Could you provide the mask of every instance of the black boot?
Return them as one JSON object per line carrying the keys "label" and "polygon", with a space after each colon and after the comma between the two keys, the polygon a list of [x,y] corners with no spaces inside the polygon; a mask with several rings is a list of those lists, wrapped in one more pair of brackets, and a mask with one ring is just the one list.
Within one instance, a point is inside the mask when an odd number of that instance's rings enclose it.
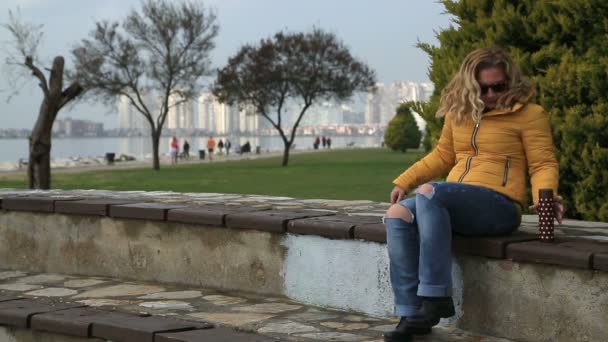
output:
{"label": "black boot", "polygon": [[429,329],[438,324],[441,318],[447,318],[453,316],[455,312],[453,301],[451,297],[423,297],[422,304],[417,313],[407,318],[406,327],[412,329]]}
{"label": "black boot", "polygon": [[391,331],[385,332],[383,335],[385,341],[394,342],[407,342],[412,341],[412,335],[425,335],[431,333],[431,328],[421,328],[411,327],[407,326],[407,317],[401,317],[400,321],[395,329]]}

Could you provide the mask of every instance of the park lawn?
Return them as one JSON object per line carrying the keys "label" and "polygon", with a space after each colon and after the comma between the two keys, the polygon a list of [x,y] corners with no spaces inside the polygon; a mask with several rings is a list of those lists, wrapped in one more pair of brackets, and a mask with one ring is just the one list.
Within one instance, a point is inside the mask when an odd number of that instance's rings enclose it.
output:
{"label": "park lawn", "polygon": [[[393,187],[392,180],[423,155],[419,153],[402,153],[380,148],[361,149],[323,150],[291,155],[288,167],[281,167],[281,157],[265,158],[253,160],[240,160],[212,163],[188,164],[173,166],[161,165],[161,171],[153,171],[151,166],[147,168],[73,172],[53,172],[52,177],[52,189],[92,189],[224,193],[253,194],[302,198],[317,198],[328,199],[388,201],[390,191]],[[26,188],[26,183],[23,176],[0,176],[0,188]]]}

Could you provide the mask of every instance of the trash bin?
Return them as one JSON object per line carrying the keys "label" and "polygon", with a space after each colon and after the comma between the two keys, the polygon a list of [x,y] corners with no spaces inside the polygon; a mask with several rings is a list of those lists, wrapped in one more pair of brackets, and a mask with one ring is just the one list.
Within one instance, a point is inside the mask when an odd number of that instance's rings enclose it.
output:
{"label": "trash bin", "polygon": [[261,146],[256,146],[256,154],[260,154],[261,152]]}
{"label": "trash bin", "polygon": [[205,150],[199,150],[199,159],[203,160],[204,158],[205,160]]}
{"label": "trash bin", "polygon": [[115,153],[106,153],[105,156],[106,161],[108,165],[112,165],[114,163],[115,157]]}

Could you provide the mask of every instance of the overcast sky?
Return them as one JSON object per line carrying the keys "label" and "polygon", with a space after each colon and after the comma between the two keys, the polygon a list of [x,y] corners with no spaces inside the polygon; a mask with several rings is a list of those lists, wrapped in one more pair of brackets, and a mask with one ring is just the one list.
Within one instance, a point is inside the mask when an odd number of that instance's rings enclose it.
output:
{"label": "overcast sky", "polygon": [[[254,43],[283,29],[291,31],[309,30],[314,26],[336,33],[339,38],[344,41],[354,55],[366,62],[377,72],[378,81],[388,83],[399,80],[421,82],[428,82],[429,58],[414,45],[418,40],[436,44],[435,32],[448,27],[450,22],[441,5],[432,0],[206,0],[204,4],[216,10],[220,31],[216,41],[216,49],[211,52],[214,67],[222,67],[243,43]],[[55,55],[64,55],[69,65],[69,49],[81,39],[87,38],[97,20],[120,20],[132,9],[140,9],[140,0],[2,0],[0,7],[0,22],[8,23],[8,9],[14,10],[20,7],[22,21],[44,25],[45,38],[39,55],[49,62]],[[36,118],[42,94],[33,78],[10,103],[6,103],[7,93],[0,93],[0,128],[32,128]],[[81,103],[59,113],[59,118],[71,117],[81,119],[90,119],[103,122],[107,128],[117,127],[117,116],[114,109],[86,103]],[[0,41],[4,44],[11,39],[8,30],[0,27]],[[0,89],[12,88],[3,74],[0,83]],[[3,45],[1,52],[3,64],[5,58]]]}

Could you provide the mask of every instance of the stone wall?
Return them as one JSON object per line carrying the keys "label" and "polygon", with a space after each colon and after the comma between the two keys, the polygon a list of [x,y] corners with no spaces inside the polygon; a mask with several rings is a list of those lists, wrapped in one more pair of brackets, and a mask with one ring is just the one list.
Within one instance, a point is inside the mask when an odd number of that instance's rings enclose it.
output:
{"label": "stone wall", "polygon": [[[89,192],[86,198],[81,194],[55,192],[31,198],[28,193],[3,195],[0,214],[0,267],[36,272],[107,276],[125,279],[156,281],[286,296],[305,303],[384,316],[391,315],[392,295],[388,277],[388,263],[383,227],[374,215],[360,215],[333,207],[332,211],[315,203],[300,207],[279,208],[256,201],[242,201],[237,207],[226,200],[210,203],[192,203],[183,199],[163,203],[133,197],[128,193],[112,193],[120,196],[109,197]],[[521,233],[510,237],[465,239],[455,237],[454,248],[457,252],[453,266],[454,296],[458,313],[456,317],[442,324],[456,324],[469,330],[527,341],[601,341],[608,333],[608,273],[603,270],[608,244],[590,239],[571,240],[558,237],[556,244],[539,244],[533,235]],[[602,227],[581,225],[581,230],[593,230],[594,237]],[[264,198],[268,204],[273,198]]]}

